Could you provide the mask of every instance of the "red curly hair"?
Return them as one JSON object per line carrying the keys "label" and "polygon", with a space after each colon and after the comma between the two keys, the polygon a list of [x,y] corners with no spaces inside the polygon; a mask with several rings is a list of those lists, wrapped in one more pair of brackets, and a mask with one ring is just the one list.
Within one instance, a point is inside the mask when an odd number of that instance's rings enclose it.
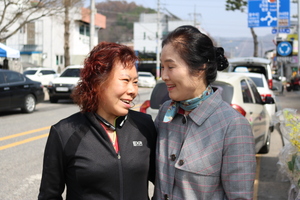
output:
{"label": "red curly hair", "polygon": [[106,42],[102,42],[95,46],[89,55],[84,61],[84,67],[81,71],[80,76],[80,80],[72,95],[73,100],[79,107],[82,112],[96,112],[98,108],[99,103],[99,99],[101,99],[101,94],[102,94],[109,79],[108,79],[117,61],[124,65],[125,68],[135,66],[138,59],[133,50],[128,47],[124,45],[113,43]]}

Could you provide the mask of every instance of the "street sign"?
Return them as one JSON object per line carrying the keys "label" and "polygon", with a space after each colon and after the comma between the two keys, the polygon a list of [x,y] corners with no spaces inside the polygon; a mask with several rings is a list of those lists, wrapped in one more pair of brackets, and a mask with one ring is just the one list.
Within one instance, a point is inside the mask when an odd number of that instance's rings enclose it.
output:
{"label": "street sign", "polygon": [[278,22],[277,26],[280,27],[289,27],[290,25],[290,0],[279,0],[279,9],[278,18]]}
{"label": "street sign", "polygon": [[285,33],[289,34],[290,33],[290,29],[288,28],[278,28],[280,29],[273,28],[272,30],[272,34],[277,34],[277,32],[280,33]]}
{"label": "street sign", "polygon": [[280,41],[282,42],[277,42],[277,56],[279,57],[283,57],[292,56],[293,50],[293,42],[287,41]]}
{"label": "street sign", "polygon": [[[277,8],[277,1],[263,0],[248,0],[248,27],[289,27],[290,25],[290,0],[278,0],[279,9],[278,9]],[[279,10],[278,14],[277,12]]]}

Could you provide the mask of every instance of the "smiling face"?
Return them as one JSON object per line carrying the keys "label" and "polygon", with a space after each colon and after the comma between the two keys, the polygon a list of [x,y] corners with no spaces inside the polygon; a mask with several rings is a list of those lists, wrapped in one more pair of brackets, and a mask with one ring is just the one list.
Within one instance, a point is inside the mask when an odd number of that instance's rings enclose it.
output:
{"label": "smiling face", "polygon": [[197,97],[203,93],[206,88],[206,85],[203,78],[204,76],[203,70],[195,74],[191,75],[187,64],[186,63],[175,50],[173,46],[169,43],[164,46],[161,53],[161,60],[162,78],[165,82],[168,88],[170,98],[175,101],[180,101],[190,99]]}
{"label": "smiling face", "polygon": [[137,72],[135,66],[124,68],[124,65],[119,62],[116,62],[110,75],[107,84],[101,95],[101,99],[98,108],[97,113],[109,122],[113,124],[116,117],[121,116],[125,116],[128,112],[129,108],[131,107],[130,104],[137,95],[138,91],[138,84],[137,86],[138,77]]}

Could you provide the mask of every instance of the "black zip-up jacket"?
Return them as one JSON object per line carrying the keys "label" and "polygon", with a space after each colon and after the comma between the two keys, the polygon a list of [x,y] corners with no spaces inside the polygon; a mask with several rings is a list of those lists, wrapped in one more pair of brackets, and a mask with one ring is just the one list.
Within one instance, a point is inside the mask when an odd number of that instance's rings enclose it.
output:
{"label": "black zip-up jacket", "polygon": [[150,115],[130,110],[125,121],[123,117],[119,117],[116,121],[116,131],[118,139],[119,151],[117,154],[107,134],[97,120],[93,113],[77,113],[63,120],[52,126],[50,132],[45,149],[44,156],[43,170],[40,191],[38,198],[40,200],[55,200],[62,199],[62,194],[66,185],[66,200],[148,200],[148,180],[154,183],[155,171],[155,156],[156,132],[154,124]]}

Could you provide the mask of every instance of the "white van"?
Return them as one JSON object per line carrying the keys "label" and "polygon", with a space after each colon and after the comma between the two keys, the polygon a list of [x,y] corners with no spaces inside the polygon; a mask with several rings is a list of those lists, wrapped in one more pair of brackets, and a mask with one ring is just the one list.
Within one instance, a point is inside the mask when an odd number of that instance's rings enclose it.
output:
{"label": "white van", "polygon": [[268,84],[268,88],[273,89],[273,83],[271,67],[271,60],[265,58],[257,57],[240,57],[236,58],[228,59],[229,64],[228,71],[229,72],[244,72],[242,73],[248,72],[264,74],[266,78]]}

